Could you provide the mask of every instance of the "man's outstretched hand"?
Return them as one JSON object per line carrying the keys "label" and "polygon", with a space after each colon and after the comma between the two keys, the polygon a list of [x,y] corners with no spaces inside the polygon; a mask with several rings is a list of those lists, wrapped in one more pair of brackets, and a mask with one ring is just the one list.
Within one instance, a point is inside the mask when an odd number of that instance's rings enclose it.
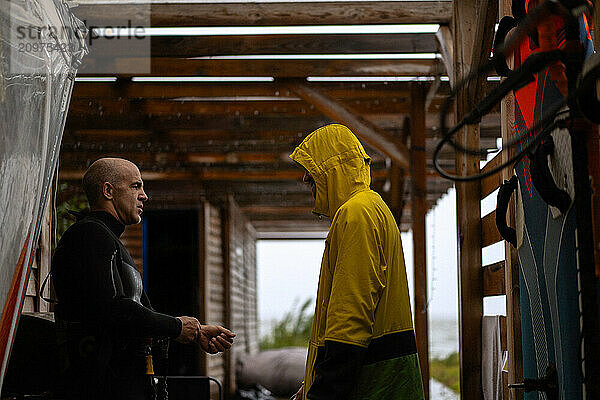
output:
{"label": "man's outstretched hand", "polygon": [[235,334],[224,327],[213,325],[201,325],[200,332],[196,340],[197,342],[204,351],[210,354],[215,354],[231,348]]}
{"label": "man's outstretched hand", "polygon": [[186,344],[191,343],[197,340],[199,329],[200,331],[200,323],[196,318],[187,316],[176,317],[182,322],[182,327],[180,335],[174,340]]}

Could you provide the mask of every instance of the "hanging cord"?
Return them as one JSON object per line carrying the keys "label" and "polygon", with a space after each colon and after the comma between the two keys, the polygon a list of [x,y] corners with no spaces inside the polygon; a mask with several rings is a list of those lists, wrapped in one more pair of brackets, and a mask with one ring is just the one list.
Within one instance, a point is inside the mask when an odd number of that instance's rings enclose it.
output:
{"label": "hanging cord", "polygon": [[[557,127],[562,127],[570,118],[559,120],[554,120],[560,116],[571,112],[570,110],[558,111],[565,106],[566,101],[561,101],[550,109],[541,119],[534,122],[531,127],[518,136],[519,141],[530,135],[532,132],[540,131],[540,133],[526,146],[520,151],[508,160],[500,165],[484,173],[480,173],[468,176],[464,176],[454,175],[447,172],[439,165],[439,152],[448,139],[444,138],[437,147],[434,153],[434,166],[437,172],[443,177],[454,181],[463,182],[476,181],[495,174],[509,166],[515,164],[529,152],[533,150],[537,145]],[[510,146],[508,144],[504,148]]]}
{"label": "hanging cord", "polygon": [[539,21],[551,15],[559,15],[567,19],[577,18],[585,12],[591,10],[589,4],[579,6],[570,11],[561,4],[553,0],[548,0],[528,14],[516,28],[515,32],[507,42],[496,51],[494,58],[479,66],[476,70],[471,72],[453,88],[450,94],[446,99],[440,111],[440,126],[443,137],[436,147],[433,157],[434,167],[441,176],[451,180],[464,182],[479,180],[492,175],[517,162],[563,121],[554,121],[556,117],[570,111],[558,111],[573,99],[570,97],[556,104],[528,129],[520,135],[505,143],[503,149],[514,146],[534,132],[541,131],[531,143],[503,164],[487,172],[468,176],[453,175],[445,171],[439,164],[439,152],[445,144],[450,144],[454,149],[463,153],[483,157],[501,149],[473,149],[465,147],[455,142],[452,138],[464,126],[477,123],[485,115],[510,92],[522,88],[535,79],[533,75],[547,66],[562,60],[564,56],[563,51],[557,50],[534,54],[528,57],[522,65],[508,76],[499,86],[487,96],[466,116],[455,126],[447,131],[446,124],[446,117],[449,112],[453,98],[472,81],[488,74],[493,69],[496,57],[505,57],[513,52],[521,41],[535,26]]}

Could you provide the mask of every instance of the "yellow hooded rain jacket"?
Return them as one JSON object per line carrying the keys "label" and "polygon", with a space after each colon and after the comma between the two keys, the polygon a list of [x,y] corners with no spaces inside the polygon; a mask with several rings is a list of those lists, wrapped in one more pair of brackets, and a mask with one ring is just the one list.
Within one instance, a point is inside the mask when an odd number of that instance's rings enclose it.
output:
{"label": "yellow hooded rain jacket", "polygon": [[318,400],[357,399],[366,400],[423,399],[423,390],[416,348],[400,233],[394,218],[386,204],[378,194],[370,189],[370,158],[359,141],[347,127],[332,123],[309,134],[290,156],[311,174],[316,184],[316,197],[314,213],[330,217],[332,221],[322,260],[314,320],[312,327],[305,376],[304,399]]}

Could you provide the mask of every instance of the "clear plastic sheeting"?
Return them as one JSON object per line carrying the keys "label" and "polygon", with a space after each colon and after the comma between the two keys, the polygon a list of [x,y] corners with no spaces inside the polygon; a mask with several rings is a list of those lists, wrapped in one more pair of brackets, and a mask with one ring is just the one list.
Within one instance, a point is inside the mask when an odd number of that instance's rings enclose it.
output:
{"label": "clear plastic sheeting", "polygon": [[57,162],[60,144],[76,70],[86,52],[84,24],[72,16],[67,4],[59,0],[0,0],[0,154],[0,222],[3,229],[0,235],[0,307],[2,314],[0,325],[0,356],[2,360],[0,383],[3,376],[28,274],[28,269],[39,232],[39,224],[48,196],[49,189]]}

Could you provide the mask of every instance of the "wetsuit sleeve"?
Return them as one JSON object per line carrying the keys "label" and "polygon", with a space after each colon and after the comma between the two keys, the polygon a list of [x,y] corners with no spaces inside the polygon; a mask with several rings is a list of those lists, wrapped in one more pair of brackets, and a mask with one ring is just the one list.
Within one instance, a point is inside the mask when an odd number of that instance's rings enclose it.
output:
{"label": "wetsuit sleeve", "polygon": [[81,273],[81,287],[83,302],[88,308],[88,318],[105,324],[112,330],[128,336],[151,337],[163,336],[176,337],[181,333],[181,322],[176,318],[153,311],[152,309],[125,297],[123,291],[118,271],[114,266],[119,256],[114,239],[101,227],[89,222],[82,231],[79,240],[79,248],[75,250],[83,259],[82,265],[84,269]]}
{"label": "wetsuit sleeve", "polygon": [[368,346],[372,338],[376,307],[385,284],[385,263],[378,236],[369,221],[359,216],[347,219],[331,237],[329,255],[333,269],[332,288],[328,305],[324,348],[319,350],[324,353],[322,357],[318,357],[315,367],[315,379],[307,394],[309,400],[345,400],[354,386],[365,357]]}
{"label": "wetsuit sleeve", "polygon": [[170,337],[175,338],[179,336],[182,328],[182,324],[180,320],[165,314],[159,313],[129,299],[125,298],[119,298],[111,302],[110,310],[112,310],[110,319],[115,331],[119,331],[122,335],[142,337]]}

